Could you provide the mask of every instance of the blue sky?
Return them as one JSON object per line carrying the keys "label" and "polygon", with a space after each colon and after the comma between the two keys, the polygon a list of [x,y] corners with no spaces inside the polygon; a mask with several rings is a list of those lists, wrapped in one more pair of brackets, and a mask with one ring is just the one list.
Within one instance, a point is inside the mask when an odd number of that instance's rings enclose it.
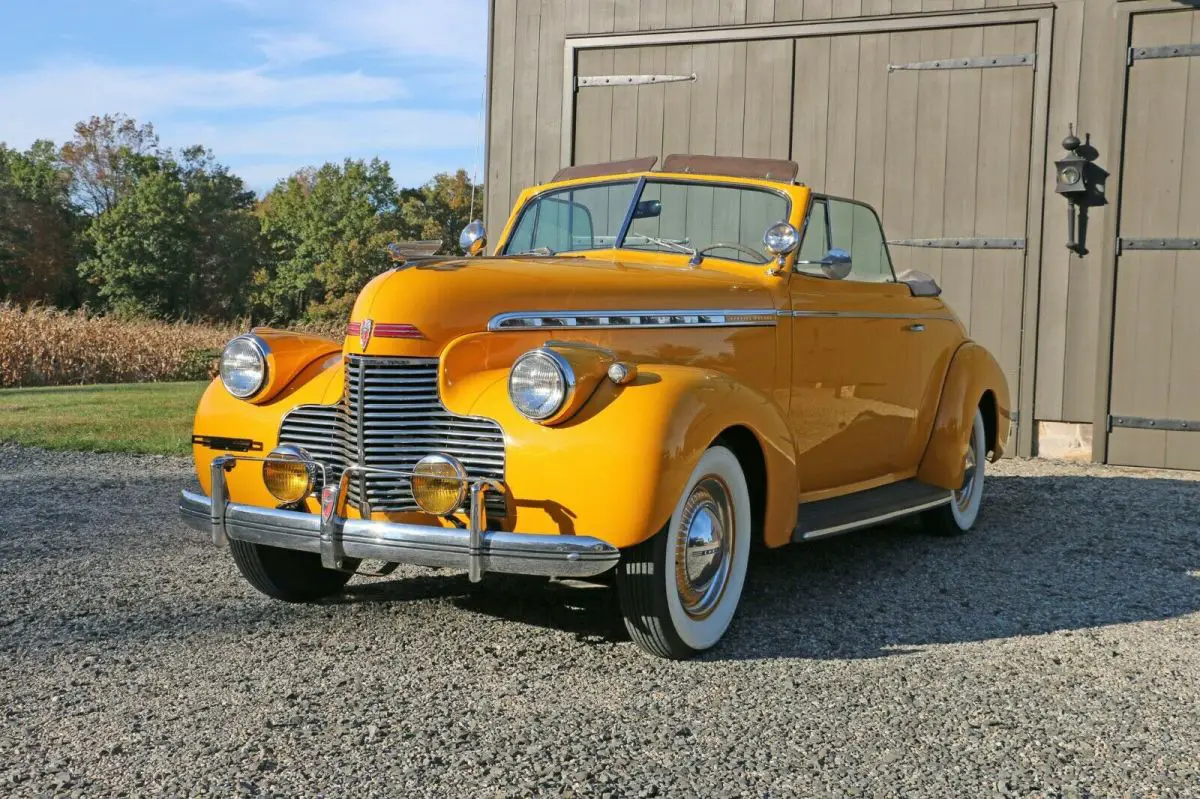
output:
{"label": "blue sky", "polygon": [[440,170],[474,169],[481,156],[481,102],[486,64],[486,0],[94,0],[0,0],[0,141],[22,149],[40,137],[61,143],[70,137],[73,124],[94,114],[123,113],[154,124],[165,146],[205,145],[260,192],[298,168],[344,158],[379,156],[389,161],[400,185],[418,185]]}

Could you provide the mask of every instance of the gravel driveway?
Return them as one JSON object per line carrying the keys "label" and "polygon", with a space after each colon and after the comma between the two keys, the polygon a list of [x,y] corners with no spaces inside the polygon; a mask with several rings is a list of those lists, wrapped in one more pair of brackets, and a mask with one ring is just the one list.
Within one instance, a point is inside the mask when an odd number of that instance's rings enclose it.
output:
{"label": "gravel driveway", "polygon": [[214,794],[508,796],[538,793],[627,796],[1200,796],[1200,481],[1193,475],[1037,462],[1007,462],[991,470],[980,526],[966,538],[944,541],[900,525],[768,554],[753,563],[740,613],[721,648],[694,662],[652,660],[619,635],[612,591],[493,576],[473,588],[462,574],[405,567],[387,579],[354,578],[344,599],[318,606],[288,606],[259,596],[240,580],[228,555],[177,521],[176,496],[191,474],[186,460],[47,453],[0,446],[0,795]]}

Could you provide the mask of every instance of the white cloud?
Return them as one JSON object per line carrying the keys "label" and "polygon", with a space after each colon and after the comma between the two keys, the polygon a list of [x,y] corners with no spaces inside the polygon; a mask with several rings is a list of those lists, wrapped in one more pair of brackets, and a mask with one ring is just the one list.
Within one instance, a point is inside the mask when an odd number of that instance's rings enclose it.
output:
{"label": "white cloud", "polygon": [[345,53],[362,52],[380,52],[396,57],[433,57],[456,61],[473,71],[478,71],[486,61],[487,1],[483,0],[330,0],[224,0],[241,12],[273,26],[286,26],[292,33],[278,36],[318,35],[324,43]]}
{"label": "white cloud", "polygon": [[465,65],[482,66],[486,59],[486,3],[481,0],[356,0],[352,2],[308,4],[324,29],[340,32],[347,41],[368,45],[399,56],[428,55],[460,60]]}
{"label": "white cloud", "polygon": [[143,121],[158,121],[177,111],[196,110],[216,111],[246,109],[299,109],[327,103],[360,104],[394,101],[406,95],[403,85],[397,78],[373,77],[356,72],[322,73],[290,77],[275,76],[260,70],[207,70],[188,68],[113,67],[82,63],[0,76],[0,109],[20,109],[19,113],[0,112],[0,139],[20,146],[40,137],[68,138],[74,123],[93,115],[120,111]]}
{"label": "white cloud", "polygon": [[[187,126],[191,137],[211,148],[220,157],[256,155],[312,157],[324,157],[330,153],[369,153],[397,151],[474,149],[481,137],[478,117],[467,113],[394,108],[390,109],[346,109],[333,113],[314,113],[280,116],[252,123],[215,126]],[[161,127],[164,139],[177,137],[169,124]]]}
{"label": "white cloud", "polygon": [[261,31],[254,34],[258,48],[271,66],[295,65],[339,53],[339,48],[317,35],[310,33],[284,33],[268,31]]}

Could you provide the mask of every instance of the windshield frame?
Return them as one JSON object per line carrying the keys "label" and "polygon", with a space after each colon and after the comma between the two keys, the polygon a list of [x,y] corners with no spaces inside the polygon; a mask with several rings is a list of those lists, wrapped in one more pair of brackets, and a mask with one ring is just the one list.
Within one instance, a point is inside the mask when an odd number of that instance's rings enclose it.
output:
{"label": "windshield frame", "polygon": [[[611,246],[590,247],[561,251],[563,255],[612,250],[625,250],[629,252],[682,256],[687,254],[665,250],[638,248],[626,248],[624,244],[634,221],[633,215],[647,185],[651,183],[668,185],[707,186],[773,194],[785,202],[785,213],[781,221],[790,221],[793,208],[792,198],[787,191],[767,185],[708,179],[689,179],[662,173],[650,173],[633,176],[613,176],[598,180],[582,181],[565,186],[548,186],[529,197],[514,217],[506,238],[496,255],[501,256],[517,255],[511,251],[512,239],[524,217],[536,203],[550,195],[593,186],[597,187],[633,183],[634,190],[617,234]],[[758,266],[762,265],[733,259],[723,259],[744,266]],[[707,256],[721,260],[720,255]]]}

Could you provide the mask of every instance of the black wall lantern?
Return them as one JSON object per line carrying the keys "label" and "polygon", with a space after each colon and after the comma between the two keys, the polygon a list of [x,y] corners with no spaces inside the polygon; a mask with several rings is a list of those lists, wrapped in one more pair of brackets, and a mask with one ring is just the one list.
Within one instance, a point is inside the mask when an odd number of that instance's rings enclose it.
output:
{"label": "black wall lantern", "polygon": [[1082,142],[1075,134],[1072,126],[1063,142],[1063,147],[1069,155],[1056,162],[1056,191],[1068,200],[1068,249],[1080,255],[1086,255],[1086,243],[1088,208],[1106,206],[1105,183],[1109,173],[1094,163],[1099,154],[1090,144],[1090,134],[1086,134],[1088,141]]}

